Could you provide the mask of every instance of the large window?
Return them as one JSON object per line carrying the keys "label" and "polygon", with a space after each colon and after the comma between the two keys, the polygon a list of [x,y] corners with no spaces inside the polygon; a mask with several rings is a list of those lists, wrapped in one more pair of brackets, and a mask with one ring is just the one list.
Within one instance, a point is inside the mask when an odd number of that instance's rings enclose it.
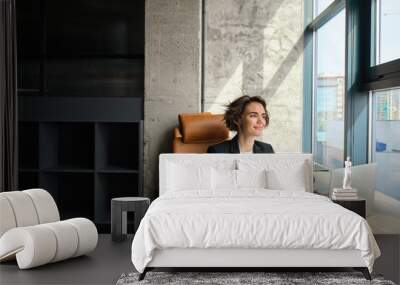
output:
{"label": "large window", "polygon": [[314,3],[314,17],[318,16],[323,11],[327,8],[328,8],[328,6],[332,4],[335,0],[315,0]]}
{"label": "large window", "polygon": [[334,2],[334,0],[315,0],[314,5],[314,17],[318,16],[321,12],[325,10],[328,6]]}
{"label": "large window", "polygon": [[400,201],[400,89],[390,89],[386,90],[373,92],[373,112],[372,129],[373,133],[372,138],[372,161],[377,162],[377,185],[379,185],[379,191]]}
{"label": "large window", "polygon": [[371,86],[370,95],[372,100],[370,106],[372,117],[370,121],[371,138],[370,143],[370,162],[376,163],[376,183],[374,215],[369,221],[375,233],[400,234],[400,86],[399,82],[400,66],[400,39],[398,35],[398,27],[400,23],[400,0],[377,0],[372,2],[372,22],[376,28],[371,31],[375,41],[371,50],[375,52],[375,59],[369,71],[373,78],[379,78]]}
{"label": "large window", "polygon": [[316,183],[318,192],[325,193],[335,187],[340,187],[343,169],[343,160],[349,155],[354,164],[352,186],[358,190],[358,196],[367,200],[367,220],[375,234],[400,234],[400,38],[398,34],[400,23],[400,0],[368,0],[362,1],[330,0],[313,0],[313,11],[305,15],[309,22],[305,34],[305,102],[312,102],[312,133],[309,140],[318,171],[326,175],[315,174],[316,182],[319,176],[323,178]]}
{"label": "large window", "polygon": [[384,63],[400,58],[400,39],[399,35],[400,15],[400,0],[377,0],[376,3],[376,13],[377,41],[376,45],[377,53],[377,63]]}
{"label": "large window", "polygon": [[313,151],[316,162],[329,168],[338,168],[343,166],[344,150],[344,114],[345,100],[344,96],[345,56],[345,10],[343,10],[315,31],[314,68],[314,108]]}

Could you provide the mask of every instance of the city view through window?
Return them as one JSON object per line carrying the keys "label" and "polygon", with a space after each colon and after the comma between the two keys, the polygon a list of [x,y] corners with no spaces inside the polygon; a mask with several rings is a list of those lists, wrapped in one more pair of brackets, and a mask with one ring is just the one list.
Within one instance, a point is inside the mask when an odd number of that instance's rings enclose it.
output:
{"label": "city view through window", "polygon": [[[339,174],[343,172],[345,154],[344,149],[345,144],[344,135],[346,131],[356,131],[346,129],[344,124],[346,105],[347,100],[351,100],[351,94],[345,94],[346,48],[346,8],[343,9],[314,31],[313,65],[313,155],[318,171],[327,172],[330,178],[328,188],[341,187],[342,182]],[[359,197],[366,200],[367,208],[367,220],[375,234],[400,234],[400,86],[394,88],[370,91],[370,106],[364,104],[365,112],[370,111],[369,122],[364,122],[366,127],[368,123],[369,147],[368,163],[353,166],[352,186],[357,189]],[[393,67],[400,58],[400,38],[397,31],[400,24],[400,0],[375,0],[372,14],[375,28],[368,32],[375,33],[373,37],[376,41],[372,49],[376,61],[371,64],[378,65],[383,70],[389,65]],[[334,1],[326,0],[314,0],[314,18],[330,5]],[[353,154],[360,154],[361,148],[356,144],[352,146]]]}
{"label": "city view through window", "polygon": [[373,129],[372,150],[372,161],[376,162],[378,166],[377,180],[378,190],[400,201],[400,89],[391,89],[389,90],[377,91],[373,93],[374,102],[373,114],[374,112],[372,131]]}
{"label": "city view through window", "polygon": [[[375,91],[372,93],[373,103],[372,138],[371,145],[372,155],[371,160],[377,163],[377,186],[379,191],[395,199],[400,200],[400,88],[395,88],[391,89]],[[400,23],[400,1],[396,0],[381,0],[377,2],[377,10],[378,14],[376,18],[377,33],[376,50],[376,63],[380,64],[400,58],[400,37],[398,37],[398,27]]]}
{"label": "city view through window", "polygon": [[315,161],[325,167],[332,168],[338,168],[343,167],[344,145],[344,110],[345,106],[344,97],[345,51],[345,10],[344,9],[316,32],[315,60],[316,76],[314,84],[314,151]]}

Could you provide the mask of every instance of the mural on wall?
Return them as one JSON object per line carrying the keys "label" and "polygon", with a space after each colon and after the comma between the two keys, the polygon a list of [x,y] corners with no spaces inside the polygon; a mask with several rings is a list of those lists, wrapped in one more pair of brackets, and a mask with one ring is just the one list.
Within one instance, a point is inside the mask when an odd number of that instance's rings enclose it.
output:
{"label": "mural on wall", "polygon": [[261,95],[267,102],[267,106],[271,119],[270,124],[261,140],[272,144],[275,150],[281,152],[301,152],[302,119],[303,103],[303,26],[304,17],[302,0],[267,1],[224,0],[220,1],[206,1],[206,41],[204,49],[205,63],[204,93],[205,99],[204,110],[214,113],[223,113],[225,105],[241,95]]}

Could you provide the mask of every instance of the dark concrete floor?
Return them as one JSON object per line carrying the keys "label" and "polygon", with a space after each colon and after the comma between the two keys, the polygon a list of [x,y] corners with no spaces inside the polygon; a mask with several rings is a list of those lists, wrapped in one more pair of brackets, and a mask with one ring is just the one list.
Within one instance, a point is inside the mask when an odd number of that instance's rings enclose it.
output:
{"label": "dark concrete floor", "polygon": [[99,237],[98,245],[95,251],[86,256],[83,256],[27,270],[19,270],[16,262],[0,263],[0,285],[19,284],[115,284],[122,273],[135,271],[130,258],[131,246],[133,236],[130,236],[126,241],[117,243],[111,241],[111,236],[101,234]]}
{"label": "dark concrete floor", "polygon": [[384,275],[385,279],[392,280],[395,284],[400,284],[400,235],[388,235],[375,235],[375,238],[378,244],[381,251],[381,256],[375,261],[374,266],[374,271]]}
{"label": "dark concrete floor", "polygon": [[[0,265],[0,285],[19,284],[115,284],[122,273],[135,271],[130,258],[130,249],[133,236],[131,236],[125,241],[120,243],[112,242],[110,235],[100,235],[97,249],[87,256],[84,256],[28,270],[19,270],[17,266],[16,262],[9,262]],[[383,274],[385,278],[393,281],[398,284],[400,281],[400,235],[377,235],[376,239],[382,252],[382,256],[375,262],[374,272]]]}

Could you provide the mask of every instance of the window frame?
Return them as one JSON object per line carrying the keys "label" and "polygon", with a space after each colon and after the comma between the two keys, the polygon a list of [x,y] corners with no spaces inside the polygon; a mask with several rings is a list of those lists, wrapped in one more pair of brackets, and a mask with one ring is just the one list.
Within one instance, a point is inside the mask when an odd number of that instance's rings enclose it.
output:
{"label": "window frame", "polygon": [[[304,75],[304,102],[310,104],[308,107],[304,106],[307,112],[310,108],[313,115],[314,81],[314,52],[312,48],[315,44],[315,32],[327,22],[334,17],[345,8],[346,9],[345,62],[345,87],[344,102],[345,106],[344,121],[344,151],[343,162],[349,155],[352,160],[354,165],[367,163],[369,158],[369,101],[368,92],[362,88],[365,79],[362,75],[370,64],[371,60],[371,56],[370,43],[366,49],[364,42],[371,43],[370,22],[370,5],[364,5],[369,3],[374,0],[337,0],[332,3],[314,19],[312,20],[314,0],[306,0],[305,5],[305,27],[304,36],[305,42]],[[304,113],[303,126],[303,152],[312,152],[313,136],[314,118],[310,114]]]}
{"label": "window frame", "polygon": [[[315,128],[314,106],[315,96],[315,71],[316,67],[315,56],[314,52],[316,47],[316,31],[318,30],[336,16],[344,9],[346,8],[346,0],[336,0],[330,4],[327,8],[314,18],[314,0],[305,0],[305,6],[304,17],[305,21],[304,42],[304,71],[303,106],[304,113],[303,120],[303,152],[313,152],[313,147],[315,136],[314,132]],[[345,106],[347,105],[346,94],[346,89],[345,87],[344,102]],[[345,110],[344,119],[345,129],[346,127],[346,112]],[[346,142],[344,144],[344,152],[346,152]],[[347,47],[347,37],[344,41]],[[344,135],[346,141],[346,131]],[[346,156],[344,154],[343,161]]]}
{"label": "window frame", "polygon": [[370,55],[368,64],[365,68],[365,76],[363,79],[362,89],[366,91],[372,91],[382,89],[394,88],[400,86],[400,58],[387,62],[376,65],[378,49],[376,46],[376,40],[378,36],[379,30],[377,26],[377,21],[379,21],[379,14],[378,3],[382,0],[368,0],[368,5],[370,9],[368,16],[369,20],[368,23],[369,25],[364,28],[364,32],[369,34],[370,38],[369,51]]}
{"label": "window frame", "polygon": [[314,80],[314,54],[315,37],[313,33],[338,14],[342,9],[346,7],[346,44],[345,93],[345,134],[344,159],[350,155],[354,165],[368,163],[371,159],[371,127],[372,91],[384,89],[400,87],[400,58],[392,61],[376,65],[376,39],[377,27],[376,22],[377,12],[377,0],[337,0],[332,3],[313,20],[313,12],[314,0],[305,0],[304,11],[305,18],[304,41],[304,87],[303,146],[303,152],[313,152],[313,135],[314,120],[313,116]]}

